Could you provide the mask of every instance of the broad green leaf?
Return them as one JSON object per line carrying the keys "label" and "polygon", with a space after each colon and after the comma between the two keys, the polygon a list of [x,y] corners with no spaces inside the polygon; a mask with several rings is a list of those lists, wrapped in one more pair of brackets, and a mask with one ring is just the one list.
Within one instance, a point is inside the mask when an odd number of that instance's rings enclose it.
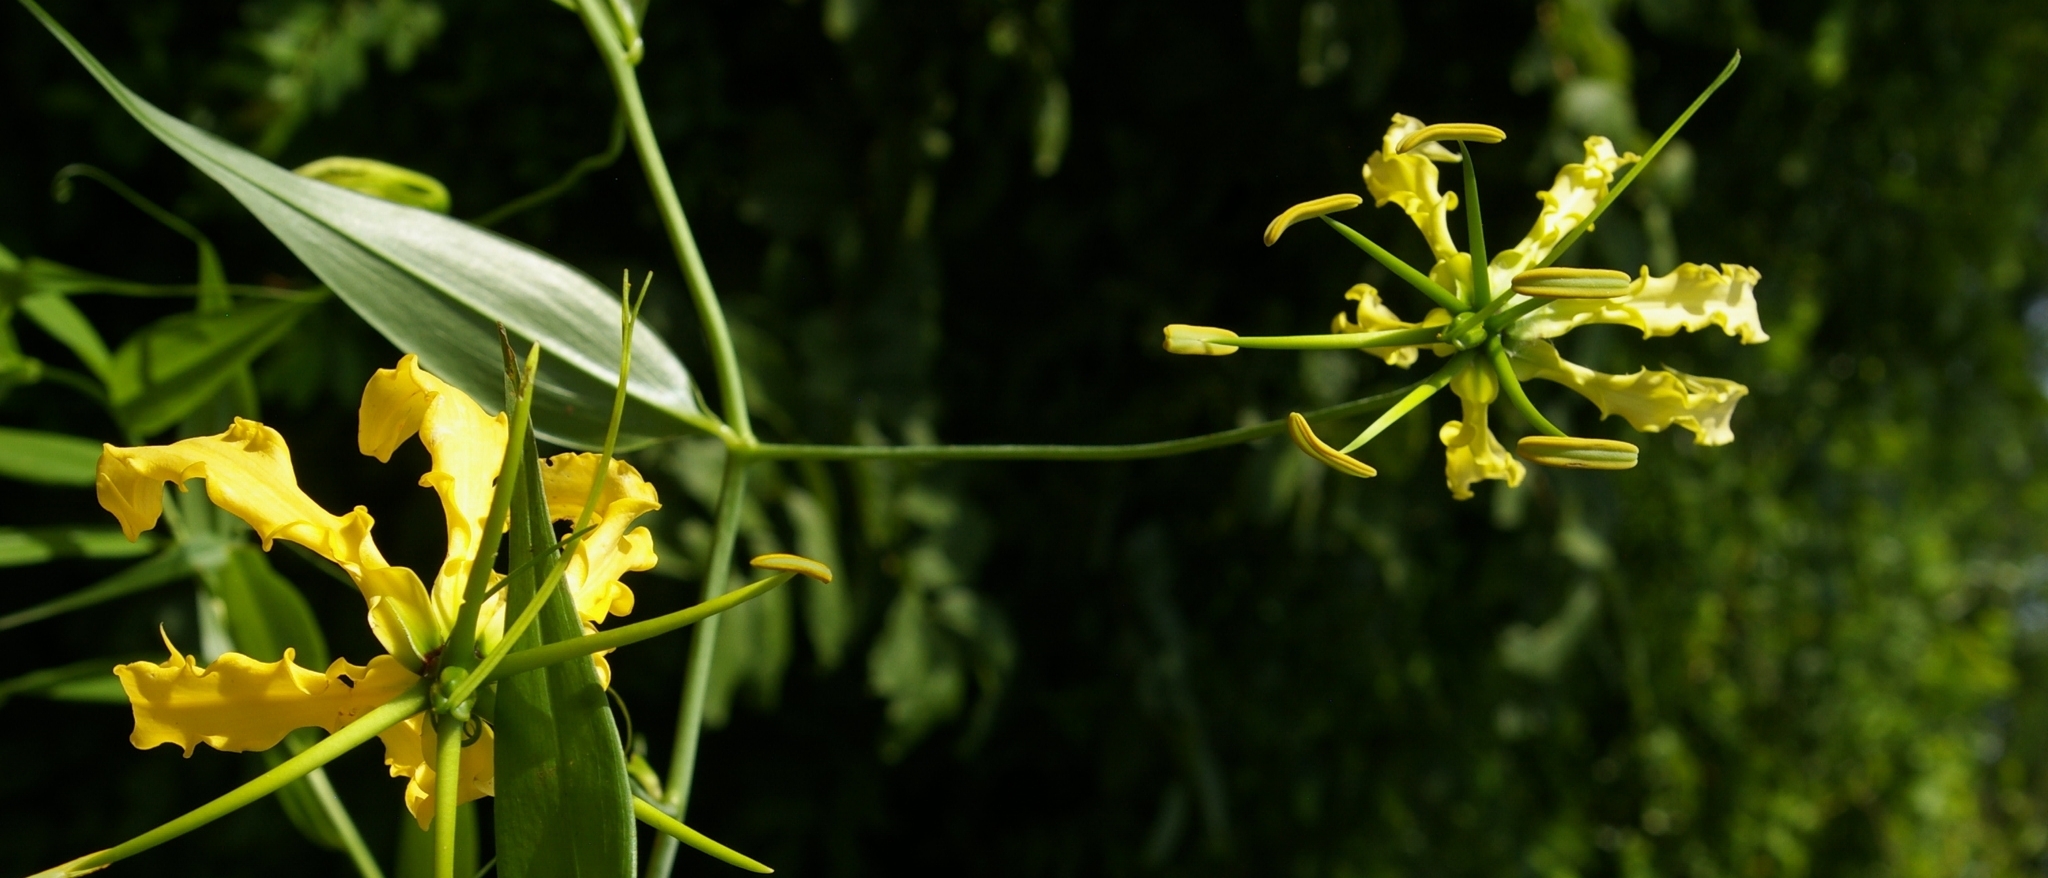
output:
{"label": "broad green leaf", "polygon": [[[803,580],[802,599],[806,629],[819,664],[826,669],[836,668],[843,656],[855,622],[847,577],[841,572],[830,584],[808,579]],[[820,561],[835,571],[846,570],[839,553],[837,521],[825,504],[808,491],[792,488],[784,496],[784,507],[791,525],[797,554]]]}
{"label": "broad green leaf", "polygon": [[[572,660],[498,682],[495,710],[496,760],[495,838],[498,871],[505,878],[627,878],[635,872],[636,837],[624,757],[616,727],[592,661]],[[531,466],[523,470],[514,504],[510,564],[517,568],[555,538]],[[543,607],[538,622],[517,641],[520,649],[581,636],[581,627],[564,589],[558,589]],[[506,589],[508,618],[515,618],[535,596],[536,583],[531,573],[512,577]],[[529,438],[528,455],[536,455]]]}
{"label": "broad green leaf", "polygon": [[22,312],[40,328],[73,352],[103,384],[109,381],[112,357],[101,336],[81,311],[64,294],[54,291],[37,291],[22,298],[18,304]]}
{"label": "broad green leaf", "polygon": [[145,533],[134,543],[129,542],[118,528],[72,527],[48,528],[0,528],[0,567],[33,565],[59,558],[115,559],[136,557],[148,554],[155,549],[156,540]]}
{"label": "broad green leaf", "polygon": [[[502,382],[496,323],[520,339],[540,341],[547,350],[534,406],[537,427],[550,441],[590,449],[602,444],[618,363],[619,313],[617,296],[574,269],[528,247],[445,216],[384,201],[302,177],[177,119],[129,91],[33,0],[21,0],[145,129],[233,194],[337,294],[400,349],[418,354],[431,371],[480,399],[498,399]],[[628,405],[619,444],[623,448],[638,447],[681,434],[691,425],[709,423],[696,404],[688,375],[678,359],[652,331],[635,336]]]}
{"label": "broad green leaf", "polygon": [[173,549],[93,584],[40,604],[0,617],[0,631],[92,606],[111,600],[191,577],[192,570],[181,551]]}
{"label": "broad green leaf", "polygon": [[90,487],[94,485],[101,442],[66,434],[5,427],[0,427],[0,476],[22,481],[70,487]]}
{"label": "broad green leaf", "polygon": [[329,662],[328,646],[310,606],[295,585],[274,570],[265,554],[254,547],[244,544],[230,548],[223,564],[196,567],[211,593],[222,601],[226,609],[228,631],[237,651],[262,661],[276,661],[288,647],[296,650],[297,665],[323,671]]}
{"label": "broad green leaf", "polygon": [[199,407],[213,400],[254,358],[280,339],[315,303],[302,301],[244,302],[225,314],[183,313],[161,319],[130,336],[114,354],[108,383],[109,401],[126,430],[145,437],[168,428]]}
{"label": "broad green leaf", "polygon": [[[352,817],[335,792],[324,768],[316,768],[312,772],[280,789],[277,794],[278,803],[301,834],[317,845],[345,852],[355,864],[357,873],[362,878],[383,878],[383,872],[364,843]],[[317,731],[309,728],[296,730],[285,738],[284,745],[261,752],[260,757],[267,767],[273,769],[317,743],[321,736]]]}
{"label": "broad green leaf", "polygon": [[69,701],[108,701],[107,683],[111,683],[112,701],[126,702],[118,679],[112,672],[113,666],[137,658],[131,655],[92,659],[32,672],[0,682],[0,705],[16,695],[31,695]]}
{"label": "broad green leaf", "polygon": [[[409,813],[401,813],[398,828],[399,837],[394,878],[433,878],[432,831],[420,829]],[[478,811],[476,802],[461,804],[457,810],[456,862],[454,873],[458,878],[469,878],[477,873],[479,866]]]}

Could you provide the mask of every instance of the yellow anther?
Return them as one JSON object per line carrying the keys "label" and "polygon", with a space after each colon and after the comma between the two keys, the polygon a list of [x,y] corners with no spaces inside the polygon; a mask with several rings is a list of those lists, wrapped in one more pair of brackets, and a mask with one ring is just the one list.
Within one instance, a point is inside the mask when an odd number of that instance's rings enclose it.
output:
{"label": "yellow anther", "polygon": [[1633,283],[1631,276],[1623,272],[1605,269],[1549,267],[1530,270],[1515,276],[1511,282],[1514,292],[1530,296],[1563,299],[1601,299],[1618,297],[1628,293]]}
{"label": "yellow anther", "polygon": [[372,159],[343,156],[334,156],[316,160],[295,169],[294,173],[384,200],[445,214],[450,210],[450,195],[445,186],[433,177],[413,170]]}
{"label": "yellow anther", "polygon": [[1238,337],[1235,332],[1223,328],[1174,324],[1164,328],[1164,349],[1170,353],[1186,355],[1221,356],[1235,353],[1239,347],[1217,342]]}
{"label": "yellow anther", "polygon": [[1637,446],[1623,441],[1574,437],[1526,436],[1517,443],[1517,455],[1530,462],[1552,467],[1603,470],[1626,470],[1636,466],[1639,454]]}
{"label": "yellow anther", "polygon": [[1346,454],[1323,442],[1314,432],[1304,417],[1298,413],[1289,413],[1288,429],[1290,439],[1305,454],[1345,474],[1361,478],[1369,478],[1377,475],[1376,469]]}
{"label": "yellow anther", "polygon": [[1487,143],[1498,143],[1504,141],[1506,133],[1497,127],[1474,123],[1446,123],[1428,125],[1409,134],[1399,144],[1396,151],[1405,154],[1429,143],[1444,141],[1461,141]]}
{"label": "yellow anther", "polygon": [[783,553],[774,553],[754,557],[749,563],[753,566],[761,569],[800,574],[825,583],[833,582],[833,574],[829,567],[822,563],[805,557]]}
{"label": "yellow anther", "polygon": [[1296,223],[1338,212],[1354,209],[1364,202],[1360,196],[1350,194],[1337,194],[1294,205],[1273,219],[1263,234],[1265,246],[1272,246],[1286,229]]}

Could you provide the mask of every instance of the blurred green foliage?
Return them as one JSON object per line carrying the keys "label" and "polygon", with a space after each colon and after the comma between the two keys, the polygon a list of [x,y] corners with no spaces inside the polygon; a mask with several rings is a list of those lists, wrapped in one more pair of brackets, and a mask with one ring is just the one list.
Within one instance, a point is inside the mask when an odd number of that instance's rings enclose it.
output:
{"label": "blurred green foliage", "polygon": [[[1501,125],[1510,136],[1484,185],[1498,229],[1534,216],[1529,196],[1588,132],[1639,149],[1739,47],[1744,68],[1580,253],[1588,264],[1662,269],[1679,260],[1757,265],[1769,345],[1744,350],[1714,333],[1640,347],[1627,331],[1583,331],[1574,352],[1596,369],[1663,361],[1751,385],[1728,448],[1650,437],[1639,469],[1615,475],[1545,471],[1461,505],[1444,496],[1432,423],[1403,421],[1374,456],[1380,479],[1341,481],[1280,442],[1134,464],[783,465],[760,472],[743,534],[748,554],[791,548],[832,562],[844,578],[747,605],[725,621],[693,825],[796,875],[945,870],[975,874],[2018,875],[2048,863],[2048,730],[2043,379],[2048,379],[2048,8],[2022,0],[1854,2],[1236,0],[1228,3],[799,0],[648,7],[641,77],[688,207],[736,322],[762,432],[771,439],[845,442],[1130,441],[1187,435],[1355,396],[1403,380],[1371,359],[1330,352],[1177,361],[1156,350],[1158,326],[1181,320],[1277,334],[1323,325],[1355,281],[1396,286],[1348,247],[1294,241],[1268,252],[1256,232],[1282,206],[1348,188],[1391,113]],[[52,7],[137,92],[290,166],[333,154],[372,157],[433,175],[467,218],[546,186],[610,141],[614,103],[580,27],[548,3],[278,0],[196,5],[137,0],[114,11]],[[0,234],[12,310],[32,260],[137,282],[193,285],[192,245],[98,188],[52,201],[50,177],[74,161],[101,166],[211,236],[230,283],[305,290],[310,275],[229,198],[137,129],[24,13],[0,23]],[[126,716],[47,668],[155,650],[159,623],[183,643],[207,627],[206,590],[158,589],[6,632],[2,869],[37,869],[158,821],[261,769],[259,756],[131,750]],[[313,305],[253,367],[264,417],[291,437],[308,491],[331,508],[370,505],[394,561],[438,558],[439,511],[404,455],[382,468],[352,451],[361,383],[398,354],[332,299]],[[702,377],[708,361],[631,158],[495,227],[606,278],[625,267],[658,274],[648,316]],[[683,604],[701,574],[720,447],[684,440],[633,458],[663,489],[662,569],[635,582],[645,609]],[[265,805],[155,853],[147,868],[203,874],[351,874]],[[134,427],[22,359],[0,363],[0,424],[119,441]],[[615,656],[616,686],[654,750],[664,752],[685,645],[664,640]],[[7,482],[6,539],[110,523],[76,484]],[[358,598],[290,555],[275,555],[339,656],[371,655]],[[399,840],[395,787],[363,752],[329,773],[386,863]],[[104,580],[122,568],[84,554],[9,576],[8,614]],[[115,351],[191,300],[79,296],[79,305]],[[23,359],[93,373],[65,339],[15,321]],[[1629,436],[1547,386],[1531,392],[1568,431]],[[1384,210],[1359,222],[1380,240],[1413,242]]]}

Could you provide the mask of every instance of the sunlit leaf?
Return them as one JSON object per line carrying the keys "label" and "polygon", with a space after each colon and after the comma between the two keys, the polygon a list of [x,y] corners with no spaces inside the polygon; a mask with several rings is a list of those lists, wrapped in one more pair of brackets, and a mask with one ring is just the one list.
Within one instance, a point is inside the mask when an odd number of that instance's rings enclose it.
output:
{"label": "sunlit leaf", "polygon": [[0,528],[0,568],[37,564],[59,558],[113,559],[138,557],[154,550],[157,541],[146,534],[135,542],[129,542],[118,528],[74,527],[55,527],[51,528]]}
{"label": "sunlit leaf", "polygon": [[101,442],[65,434],[5,427],[0,427],[0,476],[26,482],[73,487],[91,487],[94,483],[97,463],[101,450]]}
{"label": "sunlit leaf", "polygon": [[108,382],[112,364],[112,357],[99,333],[82,312],[61,293],[53,291],[38,291],[22,298],[17,304],[22,312],[40,328],[69,349],[103,382]]}
{"label": "sunlit leaf", "polygon": [[106,701],[106,683],[111,682],[112,700],[126,702],[119,680],[112,672],[113,666],[140,656],[109,656],[31,672],[0,682],[0,705],[17,695],[32,695],[60,700],[83,701]]}
{"label": "sunlit leaf", "polygon": [[[547,351],[534,404],[535,422],[545,438],[571,446],[594,447],[603,442],[618,359],[618,307],[615,295],[574,269],[521,244],[435,213],[398,205],[299,176],[165,113],[127,89],[38,5],[23,2],[140,124],[242,202],[329,287],[400,349],[416,353],[431,371],[480,399],[498,397],[501,367],[495,324],[502,322],[520,340],[539,340]],[[703,423],[685,368],[652,331],[635,336],[630,386],[632,399],[624,418],[619,445],[629,449],[683,433],[691,422]]]}
{"label": "sunlit leaf", "polygon": [[295,585],[272,568],[268,557],[251,545],[236,545],[228,551],[225,561],[217,566],[197,567],[211,594],[225,604],[228,631],[237,651],[261,661],[276,661],[287,647],[296,650],[295,662],[305,668],[324,669],[329,661],[328,647],[311,607]]}

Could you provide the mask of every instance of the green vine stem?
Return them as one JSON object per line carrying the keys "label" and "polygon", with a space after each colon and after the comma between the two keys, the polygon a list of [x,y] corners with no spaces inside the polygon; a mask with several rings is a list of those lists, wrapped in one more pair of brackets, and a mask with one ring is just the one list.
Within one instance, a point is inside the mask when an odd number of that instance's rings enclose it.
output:
{"label": "green vine stem", "polygon": [[433,875],[437,878],[460,878],[455,873],[458,843],[458,802],[461,774],[461,753],[465,721],[451,714],[435,718],[436,741],[434,790],[435,806],[432,840]]}
{"label": "green vine stem", "polygon": [[[664,811],[681,821],[686,816],[693,779],[720,620],[715,614],[698,624],[692,643],[663,801]],[[724,467],[714,526],[713,546],[706,566],[702,598],[706,603],[722,597],[726,592],[748,480],[748,459],[729,452]],[[657,839],[648,861],[646,875],[650,878],[668,878],[680,845],[674,837],[665,834]]]}
{"label": "green vine stem", "polygon": [[[762,443],[747,453],[761,459],[812,460],[852,460],[883,459],[905,461],[990,460],[1115,461],[1166,457],[1240,444],[1280,434],[1286,427],[1286,420],[1272,420],[1258,424],[1187,438],[1147,443],[1116,445],[1033,445],[1021,444],[866,446]],[[1339,419],[1365,414],[1390,406],[1422,383],[1418,382],[1398,389],[1303,413],[1310,422]]]}
{"label": "green vine stem", "polygon": [[637,80],[632,60],[628,57],[612,14],[602,0],[578,0],[577,9],[602,57],[626,116],[634,146],[680,265],[714,360],[726,420],[738,445],[751,445],[755,442],[738,360],[724,313],[659,148]]}
{"label": "green vine stem", "polygon": [[77,859],[37,874],[31,878],[66,878],[90,873],[189,833],[281,789],[409,717],[426,709],[428,699],[425,680],[403,694],[376,708],[273,769],[202,806],[116,846]]}

